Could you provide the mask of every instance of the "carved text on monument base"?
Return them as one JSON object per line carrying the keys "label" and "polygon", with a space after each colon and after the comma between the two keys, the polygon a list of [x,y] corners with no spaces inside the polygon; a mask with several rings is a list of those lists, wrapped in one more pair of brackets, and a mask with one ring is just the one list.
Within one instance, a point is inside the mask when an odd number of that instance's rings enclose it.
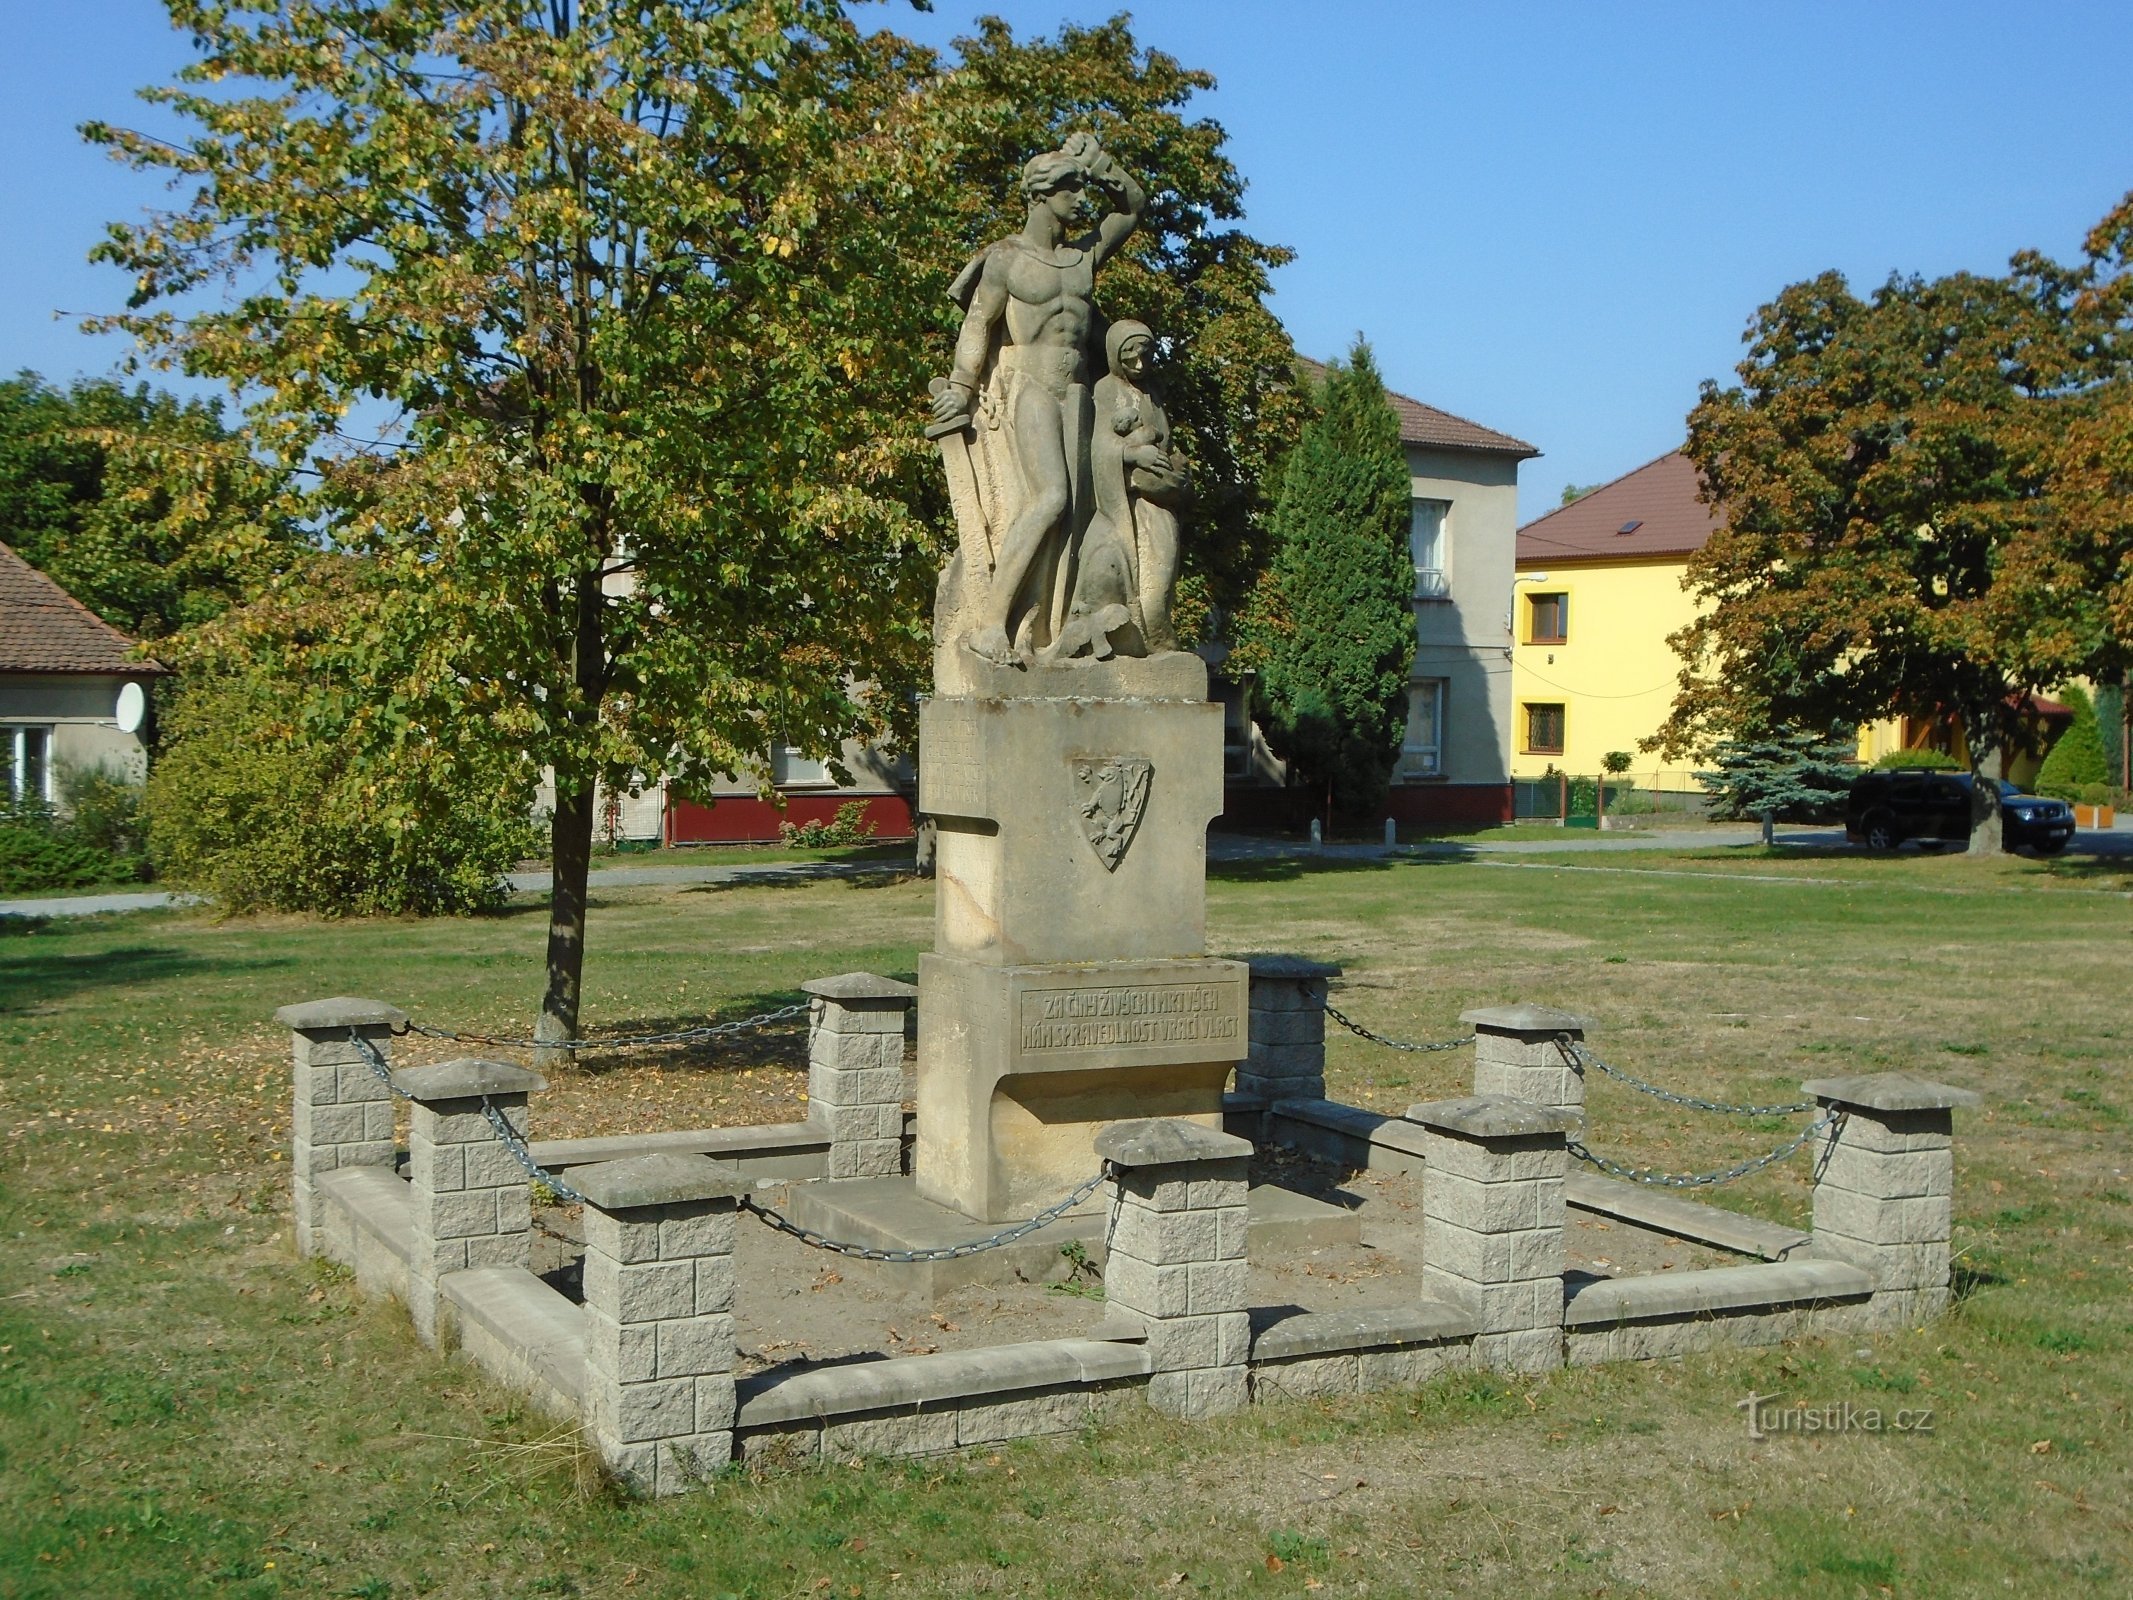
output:
{"label": "carved text on monument base", "polygon": [[1020,1049],[1025,1052],[1228,1041],[1241,1037],[1239,997],[1233,984],[1192,983],[1085,988],[1026,992],[1021,996]]}

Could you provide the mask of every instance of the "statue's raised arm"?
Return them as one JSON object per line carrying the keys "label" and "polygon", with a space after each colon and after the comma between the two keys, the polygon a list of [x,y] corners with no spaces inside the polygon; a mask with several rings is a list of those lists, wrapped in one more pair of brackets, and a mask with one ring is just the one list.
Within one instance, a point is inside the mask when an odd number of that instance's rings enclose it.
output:
{"label": "statue's raised arm", "polygon": [[1113,199],[1113,207],[1080,246],[1091,252],[1094,266],[1103,264],[1136,229],[1146,207],[1146,194],[1143,186],[1104,149],[1092,133],[1080,133],[1070,136],[1060,152],[1080,163],[1088,181],[1104,189]]}

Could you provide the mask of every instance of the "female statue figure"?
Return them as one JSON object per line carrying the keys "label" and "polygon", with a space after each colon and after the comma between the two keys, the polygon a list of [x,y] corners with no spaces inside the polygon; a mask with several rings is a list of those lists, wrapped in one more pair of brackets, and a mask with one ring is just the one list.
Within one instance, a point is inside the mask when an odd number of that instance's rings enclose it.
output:
{"label": "female statue figure", "polygon": [[1170,453],[1170,425],[1150,375],[1155,341],[1143,323],[1125,319],[1110,326],[1105,339],[1108,373],[1095,385],[1090,456],[1095,512],[1078,551],[1070,619],[1048,657],[1062,660],[1088,649],[1100,659],[1118,647],[1133,656],[1177,649],[1170,602],[1178,568],[1178,510],[1191,498],[1183,467]]}

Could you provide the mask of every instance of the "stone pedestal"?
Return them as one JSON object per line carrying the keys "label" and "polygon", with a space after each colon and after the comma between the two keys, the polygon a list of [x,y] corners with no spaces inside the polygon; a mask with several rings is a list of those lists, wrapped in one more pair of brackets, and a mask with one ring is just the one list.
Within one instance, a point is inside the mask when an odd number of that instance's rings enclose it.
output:
{"label": "stone pedestal", "polygon": [[299,1255],[317,1254],[314,1178],[324,1173],[355,1166],[393,1167],[396,1155],[393,1108],[389,1090],[369,1063],[359,1038],[389,1066],[395,1030],[407,1026],[408,1015],[396,1007],[361,998],[339,997],[281,1007],[274,1018],[292,1034],[293,1090],[292,1163],[294,1224]]}
{"label": "stone pedestal", "polygon": [[414,1330],[425,1345],[438,1344],[438,1282],[445,1274],[483,1267],[531,1266],[531,1208],[528,1176],[498,1137],[484,1112],[484,1103],[494,1108],[521,1139],[527,1136],[529,1095],[547,1087],[542,1076],[507,1063],[468,1058],[395,1072],[392,1085],[411,1100],[409,1140],[412,1235],[407,1299]]}
{"label": "stone pedestal", "polygon": [[1471,1355],[1475,1366],[1527,1372],[1550,1370],[1562,1366],[1568,1112],[1504,1098],[1478,1096],[1413,1105],[1405,1115],[1424,1127],[1423,1282],[1431,1292],[1470,1309],[1479,1321]]}
{"label": "stone pedestal", "polygon": [[1474,1094],[1512,1099],[1559,1109],[1582,1121],[1585,1101],[1583,1078],[1559,1040],[1581,1043],[1590,1024],[1586,1017],[1525,1003],[1508,1006],[1479,1008],[1463,1012],[1459,1019],[1475,1028]]}
{"label": "stone pedestal", "polygon": [[1193,1418],[1241,1410],[1248,1402],[1249,1329],[1247,1239],[1247,1167],[1253,1146],[1246,1140],[1184,1122],[1150,1119],[1114,1124],[1097,1135],[1093,1149],[1115,1168],[1103,1286],[1111,1315],[1136,1321],[1146,1330],[1154,1369],[1148,1392],[1149,1404],[1168,1414]]}
{"label": "stone pedestal", "polygon": [[638,1493],[668,1495],[691,1487],[731,1463],[736,1412],[733,1253],[736,1199],[748,1187],[739,1172],[695,1155],[658,1154],[583,1167],[570,1176],[585,1198],[585,1376],[582,1410],[585,1427],[610,1471]]}
{"label": "stone pedestal", "polygon": [[1904,1327],[1944,1311],[1950,1298],[1953,1169],[1952,1110],[1979,1105],[1977,1094],[1894,1072],[1810,1080],[1801,1086],[1822,1108],[1843,1118],[1821,1132],[1814,1143],[1813,1254],[1845,1262],[1874,1274],[1872,1316],[1881,1326]]}
{"label": "stone pedestal", "polygon": [[1325,1099],[1325,1034],[1328,979],[1341,973],[1341,967],[1283,953],[1249,956],[1250,986],[1249,1056],[1238,1069],[1237,1092],[1272,1102]]}
{"label": "stone pedestal", "polygon": [[918,993],[912,985],[856,971],[802,984],[810,999],[808,1120],[826,1130],[830,1140],[827,1176],[835,1180],[892,1176],[903,1171],[903,1051],[906,1017]]}
{"label": "stone pedestal", "polygon": [[[1247,1049],[1248,974],[1242,963],[1205,959],[1205,829],[1221,807],[1222,709],[1204,700],[1204,671],[1193,658],[1163,658],[1165,665],[1100,663],[1028,671],[1026,695],[935,697],[921,711],[920,809],[937,823],[935,953],[921,960],[915,1170],[919,1194],[979,1220],[1015,1220],[1056,1199],[1090,1174],[1092,1137],[1103,1124],[1132,1118],[1177,1117],[1219,1130],[1225,1081]],[[1163,694],[1125,697],[1138,673]]]}

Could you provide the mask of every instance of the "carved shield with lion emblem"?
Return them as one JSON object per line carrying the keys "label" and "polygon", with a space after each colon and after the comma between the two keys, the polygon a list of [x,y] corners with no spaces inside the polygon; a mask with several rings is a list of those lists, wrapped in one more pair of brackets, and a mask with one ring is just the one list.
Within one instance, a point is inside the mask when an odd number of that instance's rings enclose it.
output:
{"label": "carved shield with lion emblem", "polygon": [[1152,779],[1152,762],[1142,756],[1106,758],[1070,757],[1077,793],[1077,805],[1086,837],[1107,870],[1114,871],[1132,843],[1145,810]]}

